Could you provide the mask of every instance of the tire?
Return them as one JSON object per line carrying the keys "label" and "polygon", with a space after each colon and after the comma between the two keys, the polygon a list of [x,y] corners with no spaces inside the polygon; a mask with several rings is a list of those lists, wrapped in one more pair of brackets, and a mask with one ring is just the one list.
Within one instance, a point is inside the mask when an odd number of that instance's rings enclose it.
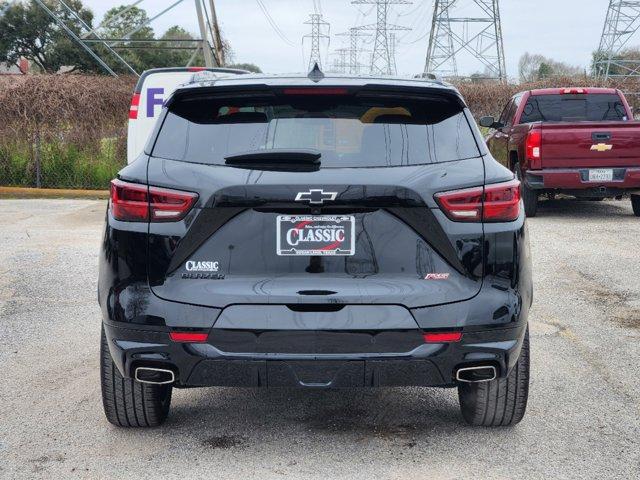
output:
{"label": "tire", "polygon": [[633,212],[635,216],[640,217],[640,195],[633,194],[632,196],[631,194],[631,201]]}
{"label": "tire", "polygon": [[467,423],[478,426],[504,426],[515,425],[521,421],[525,413],[527,404],[529,385],[529,333],[527,328],[520,356],[516,364],[506,378],[498,378],[489,382],[467,383],[460,383],[458,387],[459,399],[462,415]]}
{"label": "tire", "polygon": [[105,333],[103,327],[101,335],[100,362],[101,387],[104,412],[109,422],[120,427],[153,427],[161,425],[168,416],[171,399],[172,385],[159,385],[145,384],[122,376],[112,360],[109,350]]}
{"label": "tire", "polygon": [[526,183],[522,178],[520,167],[517,162],[514,167],[515,171],[516,177],[521,183],[521,193],[525,209],[525,213],[527,217],[536,217],[537,211],[539,200],[539,196],[537,191],[528,187]]}

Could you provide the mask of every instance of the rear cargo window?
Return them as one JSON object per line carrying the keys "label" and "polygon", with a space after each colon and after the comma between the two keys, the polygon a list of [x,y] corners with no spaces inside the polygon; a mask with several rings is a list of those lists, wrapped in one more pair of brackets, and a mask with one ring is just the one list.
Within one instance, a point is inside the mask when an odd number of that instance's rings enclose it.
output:
{"label": "rear cargo window", "polygon": [[524,108],[521,118],[519,123],[528,123],[541,121],[550,122],[600,121],[607,120],[621,121],[628,120],[624,105],[617,94],[555,94],[530,96]]}
{"label": "rear cargo window", "polygon": [[462,106],[456,100],[443,96],[409,100],[401,96],[381,98],[352,95],[270,95],[261,97],[249,96],[234,98],[201,97],[181,99],[171,105],[154,147],[152,156],[189,162],[211,164],[225,164],[225,157],[243,152],[277,149],[313,149],[321,152],[321,168],[413,165],[442,162],[476,157],[480,154]]}

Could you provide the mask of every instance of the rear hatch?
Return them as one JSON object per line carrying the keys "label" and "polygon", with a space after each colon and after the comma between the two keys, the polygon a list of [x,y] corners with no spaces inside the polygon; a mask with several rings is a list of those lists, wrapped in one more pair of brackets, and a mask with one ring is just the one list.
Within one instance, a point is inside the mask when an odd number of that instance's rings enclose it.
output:
{"label": "rear hatch", "polygon": [[179,92],[170,103],[149,162],[149,184],[198,193],[197,205],[182,222],[149,224],[149,281],[154,294],[168,300],[223,308],[239,304],[397,304],[408,308],[460,301],[474,296],[480,290],[483,264],[482,223],[459,223],[448,220],[432,199],[435,193],[483,184],[484,167],[461,101],[453,90],[421,88],[416,92],[323,87],[226,89],[221,87]]}
{"label": "rear hatch", "polygon": [[526,123],[540,121],[542,134],[541,145],[541,168],[621,167],[640,165],[640,122],[629,121],[625,107],[619,95],[614,93],[587,93],[585,94],[554,94],[536,95],[529,97],[523,112],[521,122]]}

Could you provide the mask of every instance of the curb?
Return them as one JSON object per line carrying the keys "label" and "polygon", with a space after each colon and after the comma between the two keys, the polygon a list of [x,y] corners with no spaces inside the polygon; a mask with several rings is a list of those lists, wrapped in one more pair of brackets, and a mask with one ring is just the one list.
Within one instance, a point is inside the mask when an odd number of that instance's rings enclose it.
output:
{"label": "curb", "polygon": [[39,199],[64,198],[73,199],[109,199],[109,190],[92,190],[70,189],[50,189],[36,188],[14,187],[8,187],[0,186],[0,198],[16,198]]}

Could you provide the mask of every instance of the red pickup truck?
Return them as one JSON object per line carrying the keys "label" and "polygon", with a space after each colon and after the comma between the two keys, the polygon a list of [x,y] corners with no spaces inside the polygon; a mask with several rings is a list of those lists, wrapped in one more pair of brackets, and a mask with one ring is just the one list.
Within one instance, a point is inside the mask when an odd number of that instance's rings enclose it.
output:
{"label": "red pickup truck", "polygon": [[557,192],[594,200],[630,194],[635,216],[640,216],[640,122],[633,121],[633,113],[624,96],[619,90],[603,88],[554,88],[525,91],[514,95],[507,104],[498,121],[491,117],[481,117],[480,125],[495,129],[486,139],[488,147],[494,157],[514,172],[522,182],[522,195],[527,216],[535,216],[540,195],[545,194],[552,198]]}

